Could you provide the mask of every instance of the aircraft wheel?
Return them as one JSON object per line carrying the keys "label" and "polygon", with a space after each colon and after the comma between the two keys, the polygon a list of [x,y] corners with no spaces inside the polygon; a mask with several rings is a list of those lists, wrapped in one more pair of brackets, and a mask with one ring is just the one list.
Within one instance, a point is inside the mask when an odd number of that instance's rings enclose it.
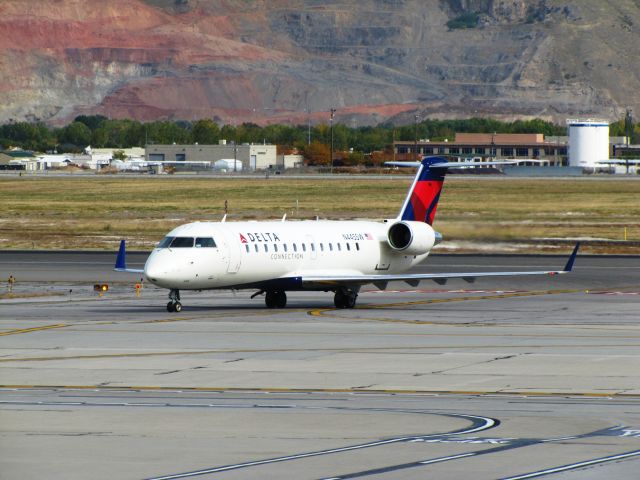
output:
{"label": "aircraft wheel", "polygon": [[346,308],[350,309],[354,308],[356,304],[357,294],[353,293],[348,293],[350,294],[345,295],[344,308]]}
{"label": "aircraft wheel", "polygon": [[277,291],[279,292],[275,292],[275,304],[276,308],[285,308],[287,303],[287,297],[285,291]]}
{"label": "aircraft wheel", "polygon": [[176,302],[173,307],[175,312],[180,312],[182,310],[182,306],[180,302]]}
{"label": "aircraft wheel", "polygon": [[334,299],[334,304],[337,308],[341,309],[346,308],[346,299],[344,294],[342,291],[338,290],[335,294]]}
{"label": "aircraft wheel", "polygon": [[265,295],[265,304],[267,308],[276,308],[276,303],[277,305],[276,298],[276,292],[271,291],[267,291]]}
{"label": "aircraft wheel", "polygon": [[174,303],[172,302],[168,302],[166,307],[168,312],[174,312]]}
{"label": "aircraft wheel", "polygon": [[352,291],[336,290],[334,298],[334,303],[336,308],[343,309],[349,309],[354,308],[356,304],[357,293]]}

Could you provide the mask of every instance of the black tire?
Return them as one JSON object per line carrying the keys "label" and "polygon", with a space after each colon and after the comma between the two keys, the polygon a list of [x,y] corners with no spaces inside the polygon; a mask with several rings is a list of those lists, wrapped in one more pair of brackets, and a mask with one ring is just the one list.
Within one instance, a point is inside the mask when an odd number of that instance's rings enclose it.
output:
{"label": "black tire", "polygon": [[173,307],[175,312],[180,312],[182,310],[182,306],[180,302],[176,302]]}
{"label": "black tire", "polygon": [[336,291],[334,298],[334,304],[336,308],[341,309],[346,308],[346,299],[344,294],[340,291]]}
{"label": "black tire", "polygon": [[285,291],[279,291],[275,293],[275,304],[276,308],[285,308],[287,303],[287,297]]}
{"label": "black tire", "polygon": [[168,302],[166,307],[168,312],[174,312],[174,303],[172,302]]}
{"label": "black tire", "polygon": [[346,308],[350,309],[354,308],[356,304],[357,296],[356,294],[346,294],[344,298],[344,308]]}
{"label": "black tire", "polygon": [[275,292],[271,291],[267,291],[265,297],[265,304],[267,308],[275,308],[276,306],[276,296]]}

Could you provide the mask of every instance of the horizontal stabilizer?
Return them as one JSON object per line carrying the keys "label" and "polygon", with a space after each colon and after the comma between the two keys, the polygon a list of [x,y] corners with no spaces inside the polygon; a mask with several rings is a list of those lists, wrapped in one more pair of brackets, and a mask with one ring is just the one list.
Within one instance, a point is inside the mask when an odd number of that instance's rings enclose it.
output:
{"label": "horizontal stabilizer", "polygon": [[[480,162],[476,161],[456,162],[443,162],[430,164],[429,168],[433,169],[454,168],[483,167],[503,165],[515,165],[521,163],[520,161],[503,160],[505,161],[498,161]],[[389,166],[408,167],[412,167],[416,168],[420,166],[421,162],[385,162],[385,165]]]}

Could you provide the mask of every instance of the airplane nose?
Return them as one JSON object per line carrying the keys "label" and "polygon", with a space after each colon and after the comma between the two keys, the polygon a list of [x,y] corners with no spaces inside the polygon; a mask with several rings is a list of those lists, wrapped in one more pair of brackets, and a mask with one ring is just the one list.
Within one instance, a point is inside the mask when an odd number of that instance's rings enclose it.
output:
{"label": "airplane nose", "polygon": [[150,257],[145,264],[144,270],[144,274],[147,280],[154,284],[158,284],[169,279],[170,273],[166,267],[164,262],[160,262],[156,259]]}

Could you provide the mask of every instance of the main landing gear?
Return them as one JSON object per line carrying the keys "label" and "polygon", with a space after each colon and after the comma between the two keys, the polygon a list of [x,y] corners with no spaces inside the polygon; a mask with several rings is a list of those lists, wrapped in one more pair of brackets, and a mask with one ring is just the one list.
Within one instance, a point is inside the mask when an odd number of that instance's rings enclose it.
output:
{"label": "main landing gear", "polygon": [[350,309],[355,307],[358,294],[359,288],[354,289],[342,288],[335,291],[334,302],[336,308],[343,309]]}
{"label": "main landing gear", "polygon": [[274,291],[270,290],[266,292],[265,299],[265,303],[267,308],[285,308],[287,301],[287,297],[285,291]]}
{"label": "main landing gear", "polygon": [[167,304],[167,312],[180,312],[182,308],[180,301],[180,295],[179,290],[175,289],[171,289],[169,293],[169,297],[170,301]]}

